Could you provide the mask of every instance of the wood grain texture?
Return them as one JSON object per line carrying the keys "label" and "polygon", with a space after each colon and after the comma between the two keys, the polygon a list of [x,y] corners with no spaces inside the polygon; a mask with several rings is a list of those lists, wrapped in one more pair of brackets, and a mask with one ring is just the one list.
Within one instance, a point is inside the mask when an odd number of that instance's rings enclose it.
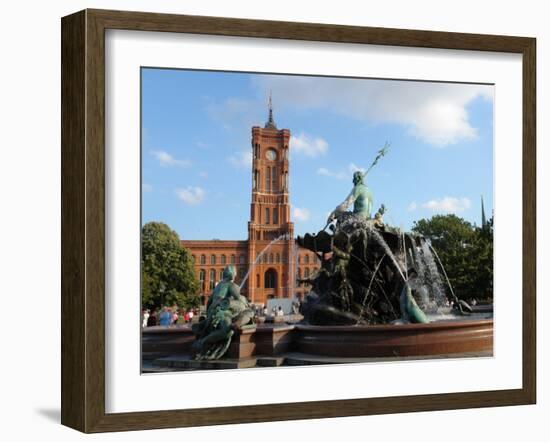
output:
{"label": "wood grain texture", "polygon": [[62,353],[61,370],[62,380],[61,423],[79,429],[85,428],[85,384],[84,380],[86,351],[84,319],[85,305],[85,263],[86,259],[85,240],[85,195],[84,191],[85,163],[84,153],[85,149],[85,57],[82,49],[85,41],[85,12],[80,12],[63,19],[62,34],[62,86],[61,93],[62,109],[61,204],[62,261],[61,266],[62,292],[61,301],[61,345]]}
{"label": "wood grain texture", "polygon": [[536,39],[529,39],[523,51],[523,190],[523,343],[523,389],[530,403],[536,403],[536,93]]}
{"label": "wood grain texture", "polygon": [[[85,10],[62,19],[62,423],[85,432],[115,431],[315,418],[528,404],[536,401],[536,324],[535,320],[536,256],[536,175],[535,136],[536,122],[535,79],[535,39],[523,37],[499,36],[302,23],[235,19],[117,11]],[[523,385],[522,389],[313,402],[112,414],[105,413],[105,169],[105,74],[104,34],[106,29],[119,29],[333,42],[519,53],[523,55],[523,286]]]}

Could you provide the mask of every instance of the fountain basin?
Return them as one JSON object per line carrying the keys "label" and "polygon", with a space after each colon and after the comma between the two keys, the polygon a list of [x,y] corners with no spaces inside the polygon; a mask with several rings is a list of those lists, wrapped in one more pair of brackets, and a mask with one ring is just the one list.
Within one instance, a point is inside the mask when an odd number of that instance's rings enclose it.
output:
{"label": "fountain basin", "polygon": [[[226,356],[230,359],[282,356],[289,353],[295,352],[305,355],[338,358],[405,357],[412,356],[481,355],[491,355],[493,351],[493,319],[473,319],[460,321],[443,321],[424,324],[350,326],[331,326],[262,324],[255,328],[244,330],[235,334]],[[143,330],[142,353],[145,360],[168,356],[192,356],[192,343],[195,339],[189,326],[171,328],[157,327]]]}
{"label": "fountain basin", "polygon": [[301,353],[333,357],[344,357],[355,358],[368,357],[415,356],[442,355],[466,353],[493,353],[493,319],[483,319],[481,320],[451,321],[434,322],[426,324],[352,326],[325,326],[297,325],[294,340],[294,349]]}

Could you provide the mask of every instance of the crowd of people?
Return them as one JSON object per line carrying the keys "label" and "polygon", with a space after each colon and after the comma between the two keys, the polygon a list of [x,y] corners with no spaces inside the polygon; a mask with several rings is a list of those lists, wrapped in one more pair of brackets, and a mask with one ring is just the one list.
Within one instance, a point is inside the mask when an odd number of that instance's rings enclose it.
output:
{"label": "crowd of people", "polygon": [[161,326],[166,326],[192,323],[194,317],[198,317],[199,311],[198,309],[184,309],[176,307],[169,307],[165,306],[159,309],[144,309],[142,312],[142,328],[160,325]]}
{"label": "crowd of people", "polygon": [[[159,309],[155,308],[151,309],[142,309],[141,318],[142,327],[184,325],[193,322],[194,317],[196,322],[202,312],[197,308],[185,309],[174,306],[172,307],[165,306]],[[254,306],[256,317],[265,317],[269,316],[276,317],[284,317],[285,313],[281,305],[275,306],[269,310],[265,304]],[[300,301],[295,301],[292,305],[292,310],[289,314],[299,314]]]}

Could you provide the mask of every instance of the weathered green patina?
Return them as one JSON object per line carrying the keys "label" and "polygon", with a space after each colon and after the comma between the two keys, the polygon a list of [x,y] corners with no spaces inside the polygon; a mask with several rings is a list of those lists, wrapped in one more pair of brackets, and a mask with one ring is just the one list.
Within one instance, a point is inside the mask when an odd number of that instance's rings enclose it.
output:
{"label": "weathered green patina", "polygon": [[221,358],[227,351],[235,331],[242,327],[252,323],[254,314],[247,299],[240,294],[239,286],[234,283],[235,269],[232,265],[223,270],[223,279],[216,287],[208,302],[206,318],[198,323],[193,325],[192,330],[196,337],[194,347],[196,352],[195,359],[200,360],[212,360]]}
{"label": "weathered green patina", "polygon": [[338,218],[340,214],[344,213],[353,205],[353,214],[364,217],[366,219],[370,219],[373,205],[373,199],[371,191],[364,183],[364,174],[358,170],[353,176],[353,182],[354,186],[346,199],[334,209],[334,210],[329,216],[328,221],[329,223]]}
{"label": "weathered green patina", "polygon": [[405,322],[414,323],[430,323],[427,317],[417,304],[412,294],[412,290],[410,285],[407,281],[404,285],[400,295],[400,308],[402,316],[402,320]]}

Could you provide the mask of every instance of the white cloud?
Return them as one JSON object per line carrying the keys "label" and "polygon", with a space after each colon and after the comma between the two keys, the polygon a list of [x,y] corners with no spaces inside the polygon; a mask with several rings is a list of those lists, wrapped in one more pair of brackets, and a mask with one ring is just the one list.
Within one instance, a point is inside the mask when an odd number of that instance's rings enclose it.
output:
{"label": "white cloud", "polygon": [[458,84],[429,82],[345,79],[339,78],[267,76],[255,79],[255,84],[260,91],[271,89],[277,108],[290,107],[305,109],[323,109],[346,115],[359,120],[375,124],[386,123],[396,123],[404,126],[409,134],[429,144],[440,147],[455,143],[462,140],[475,138],[478,130],[470,123],[467,107],[477,97],[493,100],[493,87],[486,85]]}
{"label": "white cloud", "polygon": [[175,159],[172,155],[165,151],[161,150],[153,150],[149,152],[159,161],[161,166],[174,166],[189,167],[192,163],[188,160],[183,160]]}
{"label": "white cloud", "polygon": [[208,172],[204,171],[200,171],[202,172],[199,172],[199,176],[202,178],[207,178],[208,176]]}
{"label": "white cloud", "polygon": [[228,160],[233,166],[241,168],[250,168],[252,164],[252,151],[240,151],[229,157]]}
{"label": "white cloud", "polygon": [[452,213],[463,212],[471,207],[471,202],[468,198],[464,197],[460,198],[450,197],[445,197],[441,199],[436,199],[428,201],[421,206],[433,212],[446,213]]}
{"label": "white cloud", "polygon": [[323,167],[319,168],[316,173],[319,175],[326,176],[337,179],[344,180],[350,180],[354,172],[360,171],[364,173],[366,169],[359,167],[353,163],[349,163],[346,171],[334,171],[327,169],[329,168]]}
{"label": "white cloud", "polygon": [[142,186],[142,191],[145,192],[151,192],[153,189],[152,185],[145,183],[143,183]]}
{"label": "white cloud", "polygon": [[290,146],[291,152],[296,152],[308,156],[312,157],[316,157],[320,155],[324,155],[328,150],[328,144],[323,138],[317,137],[311,137],[301,132],[299,136],[291,136],[290,141]]}
{"label": "white cloud", "polygon": [[319,175],[326,176],[333,178],[340,179],[344,179],[348,178],[348,174],[344,172],[335,172],[328,169],[324,167],[322,167],[318,169],[316,173]]}
{"label": "white cloud", "polygon": [[299,222],[304,222],[310,219],[310,212],[308,209],[304,208],[293,207],[293,213],[292,211],[293,217],[294,219]]}
{"label": "white cloud", "polygon": [[417,203],[414,201],[408,205],[407,210],[410,212],[415,211],[418,207]]}
{"label": "white cloud", "polygon": [[176,189],[176,194],[179,199],[185,203],[191,205],[195,205],[200,203],[204,199],[205,193],[203,189],[199,187],[188,186],[186,189]]}

